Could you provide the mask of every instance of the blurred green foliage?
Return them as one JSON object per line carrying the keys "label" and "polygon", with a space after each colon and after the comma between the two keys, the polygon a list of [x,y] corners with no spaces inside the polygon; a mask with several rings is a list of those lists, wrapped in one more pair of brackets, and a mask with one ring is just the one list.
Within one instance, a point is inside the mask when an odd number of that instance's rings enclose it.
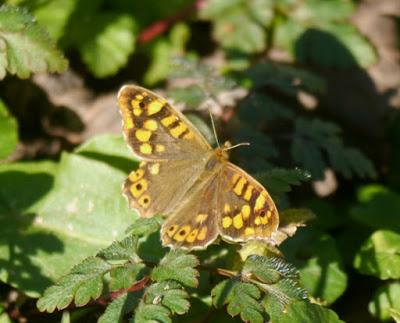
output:
{"label": "blurred green foliage", "polygon": [[[352,123],[327,109],[332,99],[332,84],[355,72],[369,80],[366,69],[379,61],[378,52],[350,21],[360,4],[350,0],[179,0],[146,2],[123,0],[4,0],[0,9],[0,174],[0,278],[5,288],[12,288],[27,297],[40,298],[36,305],[42,311],[63,310],[62,322],[80,321],[120,322],[129,317],[135,322],[184,322],[208,319],[213,323],[224,320],[258,322],[339,322],[356,317],[359,322],[397,320],[400,316],[400,214],[400,114],[395,112],[387,113],[379,125],[383,138],[377,148],[358,132],[360,119]],[[128,209],[120,189],[122,181],[138,164],[120,135],[100,135],[85,141],[64,146],[53,154],[32,157],[27,153],[36,135],[42,140],[60,136],[24,128],[27,119],[37,120],[45,114],[45,105],[35,108],[29,91],[13,90],[17,79],[24,79],[21,84],[32,84],[31,76],[40,73],[64,72],[73,69],[97,93],[132,80],[147,86],[163,86],[166,96],[184,105],[190,119],[212,144],[216,144],[205,110],[212,110],[220,137],[233,143],[250,142],[250,146],[231,151],[234,162],[253,174],[271,193],[281,213],[281,227],[289,238],[278,249],[251,247],[255,255],[239,260],[238,246],[221,243],[192,254],[162,249],[158,233],[162,218],[138,219],[138,214]],[[4,293],[0,295],[0,320],[8,323],[13,312]],[[18,302],[45,320],[58,318],[57,314],[40,314],[24,297]],[[317,188],[333,186],[327,197]],[[311,218],[317,217],[296,233],[296,228]],[[87,305],[88,312],[76,307]],[[30,108],[22,110],[22,101]],[[93,303],[107,308],[90,307]],[[342,104],[336,97],[333,104]]]}

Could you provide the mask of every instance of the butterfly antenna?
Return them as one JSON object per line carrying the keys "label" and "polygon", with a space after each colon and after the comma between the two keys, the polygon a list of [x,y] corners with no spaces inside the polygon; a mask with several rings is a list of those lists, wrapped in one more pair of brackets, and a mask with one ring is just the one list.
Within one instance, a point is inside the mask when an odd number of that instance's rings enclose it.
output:
{"label": "butterfly antenna", "polygon": [[242,142],[244,143],[239,143],[235,145],[227,147],[223,149],[225,151],[233,149],[240,146],[250,146],[250,143],[248,142]]}
{"label": "butterfly antenna", "polygon": [[209,108],[209,113],[211,121],[212,126],[215,139],[218,146],[219,148],[220,146],[220,145],[217,134],[215,124],[214,119],[212,115],[211,111]]}

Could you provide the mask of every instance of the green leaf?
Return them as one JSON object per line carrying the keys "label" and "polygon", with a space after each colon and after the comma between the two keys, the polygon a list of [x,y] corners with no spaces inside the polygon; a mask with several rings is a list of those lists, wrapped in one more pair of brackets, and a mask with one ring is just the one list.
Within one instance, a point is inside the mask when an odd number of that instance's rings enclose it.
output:
{"label": "green leaf", "polygon": [[296,322],[309,323],[313,323],[317,322],[322,323],[344,323],[344,321],[340,320],[335,312],[331,310],[318,305],[312,304],[305,302],[296,302],[289,306],[286,314],[281,316],[277,322],[282,323],[291,323]]}
{"label": "green leaf", "polygon": [[392,319],[397,323],[399,323],[400,321],[400,310],[395,310],[397,309],[390,308],[389,311]]}
{"label": "green leaf", "polygon": [[82,306],[88,303],[91,298],[95,299],[99,297],[103,289],[103,275],[112,268],[107,262],[99,258],[92,257],[87,259],[80,264],[74,267],[70,273],[62,278],[57,284],[48,288],[42,297],[38,300],[37,305],[40,311],[44,311],[53,312],[56,308],[60,310],[66,307],[75,299],[75,304],[78,306]]}
{"label": "green leaf", "polygon": [[24,163],[0,165],[0,260],[1,264],[0,279],[16,287],[31,296],[36,297],[53,281],[66,274],[71,267],[85,258],[96,253],[103,247],[110,245],[114,240],[123,238],[126,229],[137,217],[134,211],[130,210],[121,193],[121,185],[127,174],[102,162],[74,154],[63,154],[54,177],[55,167],[54,163]]}
{"label": "green leaf", "polygon": [[291,150],[294,160],[303,164],[305,169],[309,170],[315,179],[323,178],[323,171],[326,167],[325,159],[322,154],[322,151],[326,151],[330,162],[333,168],[347,178],[356,175],[363,177],[375,177],[376,175],[373,165],[362,153],[355,149],[344,147],[340,135],[342,130],[335,124],[330,122],[322,121],[318,119],[309,120],[302,118],[298,118],[295,122],[295,138],[292,143]]}
{"label": "green leaf", "polygon": [[400,234],[387,230],[380,230],[373,233],[364,243],[361,247],[354,260],[354,267],[363,274],[372,275],[380,278],[381,279],[396,279],[400,278]]}
{"label": "green leaf", "polygon": [[285,278],[272,285],[264,285],[265,289],[267,292],[262,302],[265,309],[273,321],[277,321],[287,310],[287,308],[291,303],[302,300],[306,300],[308,297],[307,292],[301,287],[299,285],[297,281],[293,279],[289,279]]}
{"label": "green leaf", "polygon": [[126,289],[132,286],[134,283],[143,278],[146,271],[146,266],[142,263],[128,263],[121,267],[113,268],[110,273],[111,278],[110,283],[110,289],[116,291],[114,290]]}
{"label": "green leaf", "polygon": [[79,44],[79,49],[81,53],[83,60],[88,66],[91,71],[96,77],[101,78],[113,75],[122,67],[126,65],[129,55],[133,53],[135,47],[136,29],[136,24],[132,16],[124,14],[106,13],[100,13],[95,16],[90,23],[82,26],[82,28],[87,28],[84,33],[91,36],[86,39],[86,41]]}
{"label": "green leaf", "polygon": [[369,304],[368,308],[370,312],[373,316],[382,321],[390,320],[391,316],[391,310],[395,310],[400,311],[400,282],[393,282],[382,287],[377,290]]}
{"label": "green leaf", "polygon": [[171,61],[175,56],[184,54],[185,46],[190,36],[190,29],[186,24],[178,23],[172,27],[168,38],[159,38],[154,44],[151,49],[152,60],[150,66],[148,67],[144,76],[144,83],[151,86],[165,79],[170,74],[172,66]]}
{"label": "green leaf", "polygon": [[234,1],[208,0],[200,12],[201,17],[211,19],[214,24],[213,34],[215,38],[224,48],[237,50],[246,53],[261,52],[265,47],[267,34],[264,27],[268,27],[273,19],[273,1],[266,0]]}
{"label": "green leaf", "polygon": [[171,251],[162,259],[160,263],[157,267],[153,269],[151,276],[152,279],[159,282],[167,280],[175,280],[189,287],[196,287],[198,284],[198,280],[197,278],[199,274],[197,270],[193,268],[199,265],[199,263],[196,257],[192,255],[189,255],[182,251],[177,250],[175,251]]}
{"label": "green leaf", "polygon": [[14,151],[18,142],[18,125],[16,119],[9,114],[5,105],[3,101],[0,100],[0,139],[1,137],[0,144],[0,161],[5,158]]}
{"label": "green leaf", "polygon": [[100,251],[97,256],[104,259],[108,261],[113,260],[127,260],[136,261],[141,259],[137,255],[137,249],[138,237],[132,235],[120,241],[115,241],[108,247]]}
{"label": "green leaf", "polygon": [[107,307],[104,313],[98,318],[98,323],[116,323],[114,322],[122,323],[125,315],[133,311],[133,310],[137,305],[139,301],[138,293],[125,293],[120,296],[111,302]]}
{"label": "green leaf", "polygon": [[126,231],[134,235],[140,235],[138,236],[144,235],[146,236],[159,230],[161,226],[161,224],[162,218],[160,217],[154,216],[156,217],[148,218],[140,218],[135,221]]}
{"label": "green leaf", "polygon": [[31,73],[48,72],[63,72],[67,67],[67,62],[60,52],[56,49],[53,42],[44,31],[25,10],[15,7],[3,5],[0,9],[0,46],[1,50],[0,57],[0,80],[6,76],[6,72],[17,76],[21,78],[28,78]]}
{"label": "green leaf", "polygon": [[298,279],[298,272],[296,268],[292,265],[286,262],[282,258],[274,257],[264,257],[256,255],[252,255],[246,259],[245,263],[242,270],[242,274],[246,276],[249,272],[250,273],[254,274],[261,282],[269,284],[273,284],[284,278]]}
{"label": "green leaf", "polygon": [[58,40],[62,37],[67,30],[65,30],[67,26],[69,18],[70,18],[76,8],[78,0],[67,1],[61,0],[52,0],[50,1],[46,1],[41,3],[41,5],[34,9],[34,15],[40,24],[46,28],[50,35],[53,39]]}
{"label": "green leaf", "polygon": [[146,304],[142,301],[137,308],[134,315],[133,322],[138,323],[158,322],[165,323],[170,323],[172,322],[170,318],[170,313],[168,309],[160,305],[150,304]]}
{"label": "green leaf", "polygon": [[272,87],[285,94],[293,96],[297,96],[298,90],[302,89],[314,93],[324,93],[326,86],[324,79],[308,71],[288,65],[279,64],[267,61],[262,63],[253,65],[247,70],[246,74],[250,79],[255,87],[260,87],[267,86]]}
{"label": "green leaf", "polygon": [[259,301],[261,294],[260,290],[255,285],[248,283],[244,283],[237,279],[229,279],[221,282],[214,287],[211,292],[214,306],[218,308],[224,305],[228,304],[227,311],[231,316],[235,316],[239,314],[242,320],[254,323],[259,323],[264,322],[264,311]]}
{"label": "green leaf", "polygon": [[354,10],[354,5],[351,1],[347,0],[331,0],[327,1],[313,0],[305,0],[303,5],[297,7],[293,13],[293,17],[299,20],[310,23],[310,21],[317,23],[320,21],[334,21],[346,19],[350,17]]}
{"label": "green leaf", "polygon": [[[400,231],[400,225],[399,219],[400,209],[400,194],[380,188],[375,187],[375,188],[368,185],[360,189],[366,193],[360,193],[358,194],[370,195],[362,197],[362,203],[352,208],[350,214],[353,219],[369,227],[376,229],[390,229]],[[379,190],[367,193],[367,189]]]}
{"label": "green leaf", "polygon": [[285,242],[281,247],[282,252],[288,257],[289,261],[293,262],[299,269],[300,273],[300,280],[302,285],[313,297],[321,299],[329,303],[333,303],[337,299],[343,294],[347,287],[347,275],[343,268],[343,261],[333,238],[328,235],[309,230],[298,232],[295,236]]}
{"label": "green leaf", "polygon": [[262,174],[257,175],[257,178],[267,187],[270,192],[277,194],[284,192],[289,192],[293,189],[290,187],[295,185],[298,186],[305,182],[310,180],[311,176],[309,173],[298,168],[290,169],[275,168]]}
{"label": "green leaf", "polygon": [[154,284],[148,287],[146,291],[145,300],[147,304],[161,304],[170,310],[172,314],[177,313],[175,314],[181,315],[185,313],[189,310],[190,304],[188,300],[189,294],[182,288],[180,284],[174,281],[162,281],[162,282]]}

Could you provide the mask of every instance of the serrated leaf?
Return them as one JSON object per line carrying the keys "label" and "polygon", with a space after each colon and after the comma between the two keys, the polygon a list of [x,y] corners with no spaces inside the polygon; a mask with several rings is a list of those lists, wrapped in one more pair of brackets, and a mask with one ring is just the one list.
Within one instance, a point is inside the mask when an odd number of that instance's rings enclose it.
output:
{"label": "serrated leaf", "polygon": [[235,316],[239,314],[242,320],[247,322],[258,323],[264,322],[264,311],[259,301],[261,294],[260,290],[255,285],[248,283],[244,283],[236,279],[229,279],[221,282],[214,287],[211,292],[213,299],[213,303],[216,308],[228,304],[227,311],[231,316]]}
{"label": "serrated leaf", "polygon": [[277,322],[282,323],[291,323],[295,322],[310,323],[320,322],[321,323],[344,323],[344,321],[340,320],[337,314],[333,311],[324,307],[306,302],[297,302],[290,305],[289,306],[286,314],[282,315]]}
{"label": "serrated leaf", "polygon": [[288,119],[294,117],[294,112],[287,106],[265,94],[256,92],[252,93],[239,103],[239,111],[238,111],[240,119],[252,125],[256,125],[260,127],[271,124],[269,123],[275,121],[278,119]]}
{"label": "serrated leaf", "polygon": [[195,256],[186,254],[185,252],[177,250],[178,251],[171,251],[162,259],[160,263],[157,267],[153,269],[151,276],[152,279],[159,282],[166,280],[175,280],[189,287],[196,287],[198,284],[198,279],[199,273],[194,267],[198,266],[199,262]]}
{"label": "serrated leaf", "polygon": [[135,221],[126,231],[134,235],[142,236],[142,235],[146,236],[150,234],[159,230],[161,226],[161,218],[156,216],[155,217],[149,218],[140,218]]}
{"label": "serrated leaf", "polygon": [[161,304],[166,307],[170,310],[173,315],[175,313],[181,315],[185,313],[189,310],[190,304],[187,299],[189,296],[187,292],[183,289],[180,284],[174,281],[162,281],[162,282],[154,284],[147,288],[146,293],[145,299],[146,303],[151,304]]}
{"label": "serrated leaf", "polygon": [[141,302],[137,308],[134,317],[133,322],[138,323],[160,322],[163,323],[171,323],[172,321],[170,318],[170,313],[168,309],[160,305],[148,304]]}
{"label": "serrated leaf", "polygon": [[259,280],[264,283],[271,284],[275,283],[284,278],[298,279],[298,272],[296,268],[292,265],[286,262],[282,258],[276,257],[265,257],[256,255],[252,255],[246,259],[245,263],[242,270],[242,274],[246,275],[250,273],[254,274],[257,278]]}
{"label": "serrated leaf", "polygon": [[400,311],[400,282],[394,282],[381,287],[377,290],[374,295],[368,306],[370,313],[375,317],[381,321],[388,321],[391,317],[391,311],[395,310]]}
{"label": "serrated leaf", "polygon": [[131,15],[108,13],[98,13],[89,24],[85,24],[88,29],[83,32],[89,36],[86,41],[79,44],[79,49],[81,53],[83,60],[88,66],[90,70],[96,77],[101,78],[115,74],[120,68],[126,65],[129,55],[133,53],[135,47],[136,29],[136,23]]}
{"label": "serrated leaf", "polygon": [[298,282],[292,279],[287,279],[285,278],[272,285],[264,285],[267,292],[262,302],[265,309],[273,321],[278,321],[278,318],[282,316],[283,313],[286,312],[288,306],[292,303],[301,300],[306,300],[308,296],[307,292],[303,288],[299,286]]}
{"label": "serrated leaf", "polygon": [[256,88],[266,86],[272,87],[285,94],[293,96],[297,96],[298,90],[301,89],[314,93],[324,93],[326,86],[324,79],[308,71],[293,66],[274,63],[266,61],[262,63],[253,65],[246,71],[246,74],[250,79]]}
{"label": "serrated leaf", "polygon": [[125,315],[131,312],[135,308],[139,301],[139,295],[136,293],[125,293],[114,300],[108,305],[104,313],[98,318],[98,323],[122,323]]}
{"label": "serrated leaf", "polygon": [[104,259],[108,261],[113,260],[127,260],[140,261],[140,259],[137,255],[137,246],[138,240],[137,236],[132,235],[127,237],[121,241],[115,241],[108,247],[100,251],[97,256]]}
{"label": "serrated leaf", "polygon": [[45,32],[26,11],[19,8],[3,5],[0,9],[0,80],[6,76],[6,72],[17,76],[21,78],[28,78],[31,73],[46,72],[63,72],[67,67],[67,62],[60,52],[56,49],[55,45]]}
{"label": "serrated leaf", "polygon": [[8,113],[7,109],[3,101],[0,99],[0,139],[1,137],[0,144],[0,161],[7,157],[7,156],[13,152],[18,142],[18,125],[16,119]]}
{"label": "serrated leaf", "polygon": [[100,296],[103,288],[102,276],[113,267],[105,261],[96,257],[86,258],[81,264],[74,267],[69,274],[63,277],[57,284],[46,289],[43,296],[38,300],[37,305],[38,309],[41,311],[53,312],[56,308],[60,310],[66,307],[75,299],[75,304],[78,306],[82,306],[88,303],[91,298],[95,299]]}
{"label": "serrated leaf", "polygon": [[267,187],[269,191],[273,192],[274,194],[278,194],[284,192],[289,192],[293,189],[290,187],[295,185],[297,186],[304,182],[311,180],[311,175],[307,172],[298,168],[290,169],[274,168],[262,174],[257,175],[257,178]]}
{"label": "serrated leaf", "polygon": [[142,263],[128,263],[123,266],[114,268],[110,272],[110,289],[114,291],[117,290],[130,288],[134,283],[143,278],[146,271],[146,266]]}
{"label": "serrated leaf", "polygon": [[354,267],[363,274],[372,275],[380,278],[381,279],[396,279],[400,278],[400,234],[387,230],[380,230],[375,232],[365,241],[356,255],[354,261]]}
{"label": "serrated leaf", "polygon": [[291,154],[294,161],[302,165],[302,168],[310,172],[314,180],[321,179],[324,177],[324,171],[326,167],[326,164],[324,160],[319,146],[312,142],[305,140],[301,138],[295,138],[292,143],[291,148]]}

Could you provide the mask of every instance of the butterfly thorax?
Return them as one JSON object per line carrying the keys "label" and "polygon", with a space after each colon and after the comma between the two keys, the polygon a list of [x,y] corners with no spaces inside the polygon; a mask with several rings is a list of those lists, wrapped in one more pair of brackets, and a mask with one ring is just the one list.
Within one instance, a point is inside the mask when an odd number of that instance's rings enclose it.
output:
{"label": "butterfly thorax", "polygon": [[222,147],[219,147],[214,150],[215,156],[219,162],[225,162],[229,160],[229,155],[228,150],[231,146],[231,143],[228,141],[224,143]]}

